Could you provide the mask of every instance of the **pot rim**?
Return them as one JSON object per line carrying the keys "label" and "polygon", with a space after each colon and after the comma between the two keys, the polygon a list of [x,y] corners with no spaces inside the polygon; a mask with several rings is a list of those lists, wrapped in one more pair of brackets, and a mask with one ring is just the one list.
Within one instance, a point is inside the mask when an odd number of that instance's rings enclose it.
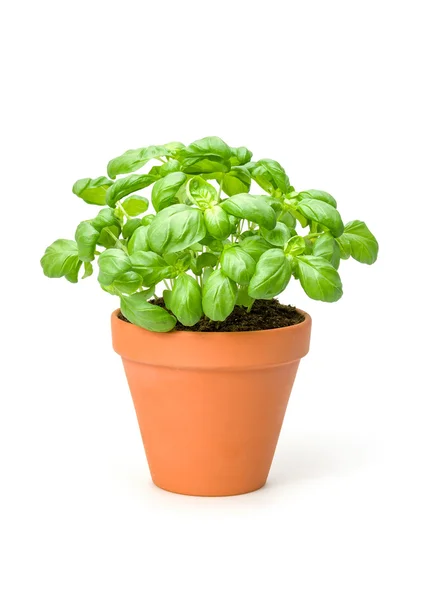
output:
{"label": "pot rim", "polygon": [[150,365],[180,369],[206,369],[211,370],[258,369],[288,364],[299,360],[308,353],[309,348],[311,325],[311,318],[309,314],[297,309],[306,319],[300,323],[282,328],[241,332],[195,332],[187,331],[153,332],[119,319],[120,308],[111,314],[112,336],[113,348],[124,360]]}
{"label": "pot rim", "polygon": [[118,319],[123,325],[121,326],[131,326],[140,330],[153,334],[153,336],[162,336],[175,335],[180,336],[180,334],[184,336],[207,336],[207,337],[216,335],[223,336],[231,336],[243,334],[254,334],[256,335],[277,332],[282,332],[291,330],[300,329],[307,326],[308,323],[311,324],[311,316],[301,309],[295,307],[298,313],[304,316],[304,321],[290,326],[267,329],[263,329],[248,331],[235,331],[231,332],[219,331],[208,332],[204,331],[192,331],[172,330],[168,332],[153,332],[129,322],[119,319],[119,315],[121,312],[120,308],[119,308],[112,312],[112,316]]}

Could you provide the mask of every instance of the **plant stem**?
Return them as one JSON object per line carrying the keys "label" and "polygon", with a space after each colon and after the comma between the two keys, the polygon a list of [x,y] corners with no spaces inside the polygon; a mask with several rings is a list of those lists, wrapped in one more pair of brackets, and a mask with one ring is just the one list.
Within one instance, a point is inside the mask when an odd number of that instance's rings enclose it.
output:
{"label": "plant stem", "polygon": [[127,250],[123,244],[121,244],[120,240],[114,235],[110,229],[111,228],[106,228],[106,230],[109,234],[115,241],[116,242],[116,246],[121,249],[126,253],[128,253]]}

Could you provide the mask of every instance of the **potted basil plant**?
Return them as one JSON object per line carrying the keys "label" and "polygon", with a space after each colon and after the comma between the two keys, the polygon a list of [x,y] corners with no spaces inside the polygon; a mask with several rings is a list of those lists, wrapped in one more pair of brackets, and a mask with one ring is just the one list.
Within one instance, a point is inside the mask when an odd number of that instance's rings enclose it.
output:
{"label": "potted basil plant", "polygon": [[119,298],[120,306],[112,315],[113,348],[122,356],[153,481],[161,488],[183,494],[216,496],[238,494],[255,490],[265,485],[300,359],[308,352],[312,319],[305,312],[280,304],[276,299],[294,277],[311,299],[335,303],[343,294],[338,269],[341,261],[351,257],[361,263],[374,264],[378,253],[378,243],[364,222],[355,219],[344,226],[335,200],[328,192],[313,190],[296,191],[280,163],[270,159],[252,160],[252,152],[244,147],[231,147],[218,137],[206,137],[187,146],[177,142],[130,150],[108,162],[107,177],[79,179],[71,191],[85,202],[102,207],[94,218],[78,224],[74,240],[58,239],[47,248],[40,262],[46,277],[64,278],[73,283],[92,274],[97,262],[100,288]]}

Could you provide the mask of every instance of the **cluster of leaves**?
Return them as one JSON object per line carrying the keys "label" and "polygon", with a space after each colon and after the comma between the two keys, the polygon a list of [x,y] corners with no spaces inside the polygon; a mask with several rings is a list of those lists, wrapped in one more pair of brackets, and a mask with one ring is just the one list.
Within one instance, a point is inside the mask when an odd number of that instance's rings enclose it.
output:
{"label": "cluster of leaves", "polygon": [[[352,221],[344,225],[333,197],[324,191],[312,190],[296,192],[280,163],[270,159],[252,161],[252,153],[245,147],[232,148],[218,137],[206,137],[187,146],[177,142],[128,151],[110,161],[107,167],[108,177],[78,180],[73,187],[73,192],[87,203],[104,206],[94,219],[81,222],[76,229],[75,240],[59,239],[49,246],[40,262],[47,277],[64,277],[71,282],[77,282],[82,264],[85,278],[93,273],[93,260],[98,257],[98,280],[103,290],[120,297],[122,313],[132,322],[151,331],[164,332],[172,330],[177,321],[192,327],[204,314],[213,321],[224,321],[238,304],[250,310],[255,299],[269,299],[281,294],[293,276],[311,299],[333,302],[342,297],[342,286],[338,270],[340,260],[352,257],[361,263],[372,264],[377,259],[378,243],[363,221]],[[149,302],[161,281],[166,286],[163,295],[167,310]],[[136,192],[151,187],[151,204],[154,212],[148,212],[150,201]],[[135,173],[153,159],[159,163],[144,174]],[[253,181],[264,190],[264,194],[250,194]],[[298,234],[296,226],[306,231]]]}

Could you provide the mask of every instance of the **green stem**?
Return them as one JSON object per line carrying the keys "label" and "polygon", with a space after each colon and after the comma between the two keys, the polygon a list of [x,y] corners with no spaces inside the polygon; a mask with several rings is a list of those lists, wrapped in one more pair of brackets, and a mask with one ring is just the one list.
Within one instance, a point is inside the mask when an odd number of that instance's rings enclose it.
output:
{"label": "green stem", "polygon": [[106,230],[109,234],[114,240],[116,242],[116,246],[120,249],[121,249],[126,253],[128,253],[126,248],[125,247],[120,241],[112,232],[110,229],[111,228],[106,228]]}

